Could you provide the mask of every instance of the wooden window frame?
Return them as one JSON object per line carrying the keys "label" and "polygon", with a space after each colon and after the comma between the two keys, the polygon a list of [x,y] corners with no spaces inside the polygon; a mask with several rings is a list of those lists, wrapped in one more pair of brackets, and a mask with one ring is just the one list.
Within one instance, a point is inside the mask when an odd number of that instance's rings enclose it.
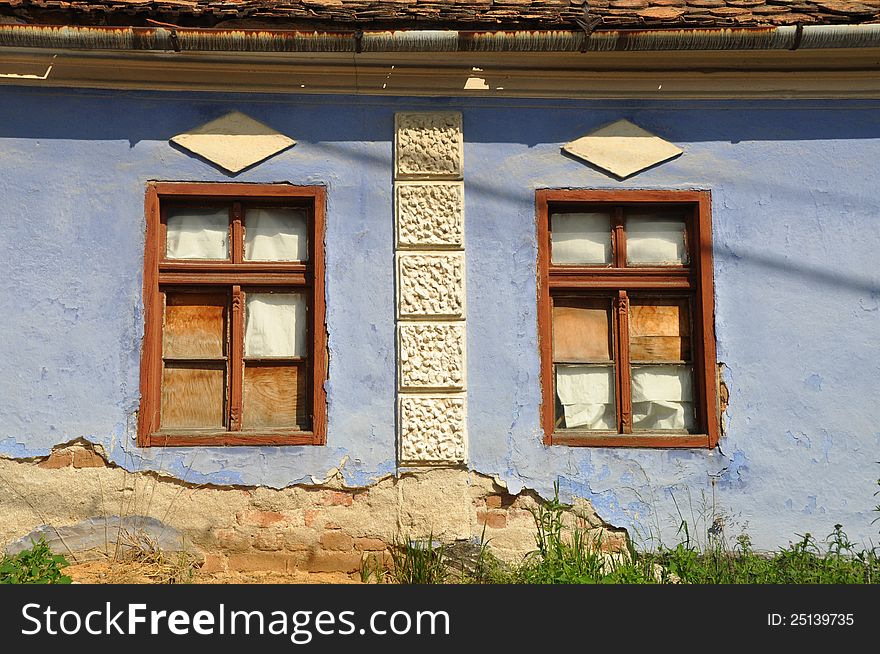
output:
{"label": "wooden window frame", "polygon": [[[711,194],[707,191],[571,190],[539,189],[536,193],[536,213],[538,248],[538,328],[540,347],[542,396],[541,419],[545,445],[647,448],[714,448],[719,441],[719,405],[714,326],[714,303],[711,228]],[[601,292],[604,297],[614,295],[614,321],[628,320],[628,291],[669,293],[692,298],[694,399],[698,433],[632,432],[631,391],[628,373],[615,373],[615,395],[619,434],[603,434],[576,430],[555,432],[555,400],[552,343],[552,294],[567,291],[578,294]],[[575,210],[586,205],[612,207],[648,208],[652,205],[666,208],[687,207],[689,264],[685,266],[640,266],[627,269],[624,226],[619,213],[612,217],[612,237],[614,259],[610,266],[552,265],[550,259],[550,214],[557,209]],[[625,322],[613,329],[615,336],[613,345],[615,365],[629,371],[629,337]]]}
{"label": "wooden window frame", "polygon": [[[138,419],[138,445],[142,447],[169,446],[221,446],[322,445],[326,442],[327,405],[324,387],[328,361],[325,319],[324,245],[325,189],[320,186],[299,186],[275,184],[152,182],[147,185],[145,202],[146,230],[143,295],[145,315],[145,330],[142,350],[140,379],[141,401]],[[232,325],[230,332],[242,338],[230,337],[227,383],[229,423],[226,430],[160,430],[163,320],[161,287],[197,287],[226,286],[232,294],[228,319]],[[241,430],[243,349],[243,286],[254,288],[300,289],[307,294],[310,319],[307,326],[308,360],[311,430]],[[165,205],[175,202],[221,203],[232,208],[230,227],[230,255],[228,261],[187,261],[165,260],[165,223],[161,213]],[[292,203],[308,209],[308,262],[243,262],[243,229],[241,203],[262,204]]]}

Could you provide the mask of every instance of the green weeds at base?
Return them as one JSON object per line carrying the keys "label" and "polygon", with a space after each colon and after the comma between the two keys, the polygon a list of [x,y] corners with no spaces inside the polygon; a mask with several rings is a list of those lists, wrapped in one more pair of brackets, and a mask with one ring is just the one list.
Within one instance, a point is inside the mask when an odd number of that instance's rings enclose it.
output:
{"label": "green weeds at base", "polygon": [[443,544],[435,544],[432,533],[427,539],[403,540],[395,540],[391,550],[391,565],[390,576],[393,582],[400,584],[442,584],[448,579],[448,570],[446,558],[446,548]]}
{"label": "green weeds at base", "polygon": [[53,554],[42,536],[38,542],[32,542],[32,548],[11,556],[4,555],[0,563],[0,584],[71,584],[71,578],[62,574],[61,569],[69,564],[63,556]]}
{"label": "green weeds at base", "polygon": [[859,549],[850,541],[841,525],[836,524],[822,545],[809,533],[800,536],[798,541],[771,554],[754,553],[748,536],[741,535],[732,549],[725,546],[719,533],[711,534],[707,547],[699,548],[691,543],[686,522],[680,529],[685,541],[671,548],[662,546],[655,552],[639,552],[630,544],[627,551],[615,553],[602,552],[601,541],[585,530],[577,528],[566,529],[563,522],[564,512],[571,507],[560,502],[557,488],[554,497],[532,512],[536,526],[536,549],[521,565],[512,567],[494,566],[483,581],[487,583],[576,584],[622,583],[629,584],[680,583],[695,584],[872,584],[880,582],[880,554],[876,549]]}
{"label": "green weeds at base", "polygon": [[[564,517],[570,506],[560,502],[556,485],[553,498],[531,511],[536,527],[536,549],[519,565],[507,565],[490,554],[484,528],[476,561],[461,578],[463,583],[530,584],[676,584],[880,584],[880,550],[855,547],[839,523],[822,543],[809,533],[798,536],[798,541],[769,554],[754,552],[748,535],[740,535],[732,548],[724,544],[722,523],[714,522],[708,530],[708,542],[702,547],[693,544],[687,522],[682,520],[679,531],[683,541],[672,547],[661,546],[654,552],[638,552],[629,541],[626,552],[603,552],[601,539],[578,527],[566,528]],[[408,584],[435,584],[450,581],[448,549],[428,539],[395,541],[391,551],[391,567],[387,570],[378,560],[366,559],[361,572],[362,580]]]}

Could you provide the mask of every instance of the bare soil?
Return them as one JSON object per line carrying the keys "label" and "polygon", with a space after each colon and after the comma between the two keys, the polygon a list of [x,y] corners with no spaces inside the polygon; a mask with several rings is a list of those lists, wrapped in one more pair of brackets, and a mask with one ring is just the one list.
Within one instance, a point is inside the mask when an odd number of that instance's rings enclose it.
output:
{"label": "bare soil", "polygon": [[272,572],[233,572],[201,573],[198,568],[181,568],[170,565],[136,561],[122,562],[107,560],[98,560],[70,565],[63,570],[75,583],[86,584],[158,584],[181,583],[210,584],[348,584],[361,583],[359,576],[340,573],[310,573],[302,571],[288,573]]}

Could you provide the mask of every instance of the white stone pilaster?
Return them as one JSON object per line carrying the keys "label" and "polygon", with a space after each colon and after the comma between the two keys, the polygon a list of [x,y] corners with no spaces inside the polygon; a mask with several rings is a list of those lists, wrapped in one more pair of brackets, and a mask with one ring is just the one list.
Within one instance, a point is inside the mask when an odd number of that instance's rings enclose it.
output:
{"label": "white stone pilaster", "polygon": [[398,459],[401,465],[453,465],[465,462],[467,455],[466,420],[466,337],[463,156],[462,119],[458,112],[402,112],[395,115],[395,211],[397,354]]}

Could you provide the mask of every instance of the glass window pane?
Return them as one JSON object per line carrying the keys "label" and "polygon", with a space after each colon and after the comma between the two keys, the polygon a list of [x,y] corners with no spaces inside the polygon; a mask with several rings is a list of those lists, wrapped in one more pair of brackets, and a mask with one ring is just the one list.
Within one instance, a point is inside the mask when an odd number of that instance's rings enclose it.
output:
{"label": "glass window pane", "polygon": [[199,429],[224,428],[225,424],[225,367],[209,365],[166,363],[163,370],[161,398],[161,429]]}
{"label": "glass window pane", "polygon": [[245,339],[245,356],[256,357],[302,357],[307,355],[306,338],[306,305],[304,293],[246,293]]}
{"label": "glass window pane", "polygon": [[243,400],[243,429],[278,428],[295,428],[308,429],[307,392],[307,377],[305,364],[281,365],[261,365],[247,362],[244,369]]}
{"label": "glass window pane", "polygon": [[168,210],[167,217],[166,244],[166,257],[170,259],[229,259],[229,215],[227,208],[175,208]]}
{"label": "glass window pane", "polygon": [[244,256],[246,260],[259,261],[304,261],[308,259],[307,226],[306,212],[301,209],[279,208],[255,208],[246,210],[244,229]]}
{"label": "glass window pane", "polygon": [[648,215],[629,215],[626,220],[626,237],[627,263],[631,265],[645,264],[660,265],[675,265],[687,263],[688,259],[686,243],[686,224],[679,215],[662,214]]}
{"label": "glass window pane", "polygon": [[695,424],[691,369],[687,366],[632,366],[632,390],[633,430],[664,430],[693,431]]}
{"label": "glass window pane", "polygon": [[614,366],[598,366],[564,365],[555,365],[556,381],[556,392],[562,414],[557,415],[557,424],[563,428],[570,429],[616,431],[616,415],[614,385]]}
{"label": "glass window pane", "polygon": [[634,361],[690,361],[691,352],[689,307],[687,299],[633,299],[630,303],[630,358]]}
{"label": "glass window pane", "polygon": [[225,294],[173,293],[168,292],[166,296],[165,317],[163,333],[163,357],[168,358],[218,358],[225,356],[226,312],[227,298]]}
{"label": "glass window pane", "polygon": [[609,325],[609,303],[599,300],[572,300],[559,298],[554,300],[553,313],[553,360],[557,362],[587,362],[599,360],[611,360],[611,343]]}
{"label": "glass window pane", "polygon": [[551,215],[551,261],[555,264],[609,264],[611,260],[611,226],[609,213],[557,213]]}

